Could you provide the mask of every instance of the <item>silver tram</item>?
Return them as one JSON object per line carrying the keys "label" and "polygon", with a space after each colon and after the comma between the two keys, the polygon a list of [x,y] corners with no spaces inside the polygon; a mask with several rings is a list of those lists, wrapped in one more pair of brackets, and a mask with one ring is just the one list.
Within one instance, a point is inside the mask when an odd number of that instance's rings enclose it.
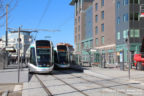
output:
{"label": "silver tram", "polygon": [[55,55],[55,60],[54,58],[55,62],[55,67],[58,68],[69,68],[72,60],[72,56],[74,55],[72,55],[73,51],[74,50],[72,45],[65,43],[61,43],[57,44],[54,55]]}
{"label": "silver tram", "polygon": [[40,73],[49,73],[53,71],[54,63],[54,58],[53,45],[51,41],[47,40],[36,40],[29,48],[26,53],[26,57],[28,66],[29,68],[29,72]]}

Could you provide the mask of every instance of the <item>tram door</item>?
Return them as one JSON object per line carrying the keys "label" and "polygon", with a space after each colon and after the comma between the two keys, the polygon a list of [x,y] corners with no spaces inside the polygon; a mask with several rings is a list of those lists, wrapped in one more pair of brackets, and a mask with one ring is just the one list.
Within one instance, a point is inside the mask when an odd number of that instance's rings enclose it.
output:
{"label": "tram door", "polygon": [[31,48],[30,51],[30,63],[36,65],[36,61],[35,54],[35,48]]}

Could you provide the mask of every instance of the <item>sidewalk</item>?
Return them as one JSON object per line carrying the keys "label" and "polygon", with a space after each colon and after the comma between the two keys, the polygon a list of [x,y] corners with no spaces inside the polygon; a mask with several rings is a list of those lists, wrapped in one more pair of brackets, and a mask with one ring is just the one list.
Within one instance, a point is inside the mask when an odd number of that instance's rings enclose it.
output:
{"label": "sidewalk", "polygon": [[[4,70],[0,70],[0,84],[3,83],[18,83],[18,74],[18,69],[6,69]],[[19,83],[26,82],[28,81],[28,70],[26,67],[24,70],[23,68],[20,72],[20,81],[19,79],[20,82]]]}
{"label": "sidewalk", "polygon": [[5,94],[9,94],[8,95],[9,96],[21,96],[22,94],[22,88],[23,84],[21,83],[6,83],[4,84],[0,84],[0,96],[7,96],[7,95],[3,95]]}
{"label": "sidewalk", "polygon": [[[141,71],[133,69],[130,70],[130,81],[129,79],[128,70],[123,71],[121,70],[119,69],[121,68],[106,68],[92,67],[86,67],[88,68],[84,68],[84,73],[94,76],[106,79],[115,80],[119,82],[126,82],[141,83],[139,84],[144,85],[144,71]],[[143,87],[144,89],[144,86]]]}
{"label": "sidewalk", "polygon": [[26,67],[24,70],[23,68],[20,72],[20,77],[19,81],[21,82],[18,82],[18,69],[10,69],[0,70],[0,96],[3,96],[1,95],[7,96],[5,95],[3,94],[8,94],[10,96],[21,96],[22,92],[22,88],[23,84],[21,83],[26,82],[28,82],[28,70]]}

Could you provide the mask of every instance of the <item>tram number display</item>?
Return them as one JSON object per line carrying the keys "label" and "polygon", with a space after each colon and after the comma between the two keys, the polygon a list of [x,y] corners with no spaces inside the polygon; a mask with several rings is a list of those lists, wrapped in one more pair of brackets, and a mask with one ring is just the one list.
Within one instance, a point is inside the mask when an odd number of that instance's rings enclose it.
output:
{"label": "tram number display", "polygon": [[50,46],[37,46],[37,48],[50,48]]}
{"label": "tram number display", "polygon": [[66,51],[62,49],[58,49],[58,51],[63,52],[64,52]]}

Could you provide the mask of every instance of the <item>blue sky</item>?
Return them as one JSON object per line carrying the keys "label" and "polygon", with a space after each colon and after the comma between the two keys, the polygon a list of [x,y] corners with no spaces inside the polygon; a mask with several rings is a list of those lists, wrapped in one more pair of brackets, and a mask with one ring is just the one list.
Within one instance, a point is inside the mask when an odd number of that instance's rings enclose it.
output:
{"label": "blue sky", "polygon": [[[18,3],[16,7],[13,11],[9,13],[9,25],[7,25],[11,28],[18,28],[21,24],[23,27],[21,28],[28,29],[40,29],[61,30],[60,32],[44,32],[40,31],[37,35],[37,38],[35,39],[48,39],[52,41],[53,41],[54,44],[61,42],[65,42],[74,45],[74,7],[69,5],[69,4],[71,0],[18,0]],[[1,27],[3,28],[0,28],[0,37],[5,34],[5,27]],[[51,36],[51,38],[45,38],[45,36]],[[32,34],[35,36],[35,33]]]}

